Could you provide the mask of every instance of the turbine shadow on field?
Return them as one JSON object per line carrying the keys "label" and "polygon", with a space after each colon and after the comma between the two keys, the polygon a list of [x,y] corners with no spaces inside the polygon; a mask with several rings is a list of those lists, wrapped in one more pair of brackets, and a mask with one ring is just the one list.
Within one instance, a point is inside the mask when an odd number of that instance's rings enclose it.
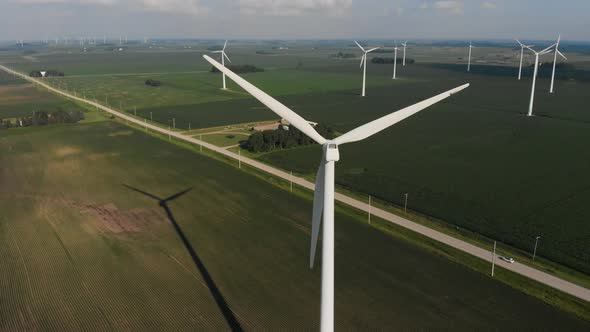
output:
{"label": "turbine shadow on field", "polygon": [[218,306],[232,331],[243,331],[242,327],[227,303],[225,299],[209,273],[204,264],[185,235],[180,226],[177,222],[168,204],[168,202],[172,201],[184,195],[193,189],[192,187],[182,191],[163,199],[150,193],[133,187],[126,184],[123,184],[126,188],[142,194],[158,201],[160,206],[164,209],[169,220],[186,248],[204,280]]}

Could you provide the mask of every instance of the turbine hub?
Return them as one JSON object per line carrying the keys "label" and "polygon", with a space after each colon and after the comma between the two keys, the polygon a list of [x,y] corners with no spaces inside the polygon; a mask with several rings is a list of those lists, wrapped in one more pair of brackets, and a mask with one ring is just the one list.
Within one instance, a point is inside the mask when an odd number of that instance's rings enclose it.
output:
{"label": "turbine hub", "polygon": [[339,161],[340,157],[337,143],[329,142],[324,145],[324,151],[325,157],[327,162],[334,161]]}

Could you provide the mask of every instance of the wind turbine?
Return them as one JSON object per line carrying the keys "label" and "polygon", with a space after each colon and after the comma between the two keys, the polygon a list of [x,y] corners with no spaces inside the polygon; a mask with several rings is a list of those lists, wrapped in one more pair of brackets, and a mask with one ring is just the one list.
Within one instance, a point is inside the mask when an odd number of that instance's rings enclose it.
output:
{"label": "wind turbine", "polygon": [[567,60],[567,58],[558,50],[561,37],[561,35],[559,35],[558,39],[555,45],[555,53],[554,57],[552,75],[550,89],[550,93],[553,93],[554,91],[554,82],[556,69],[557,57],[558,53],[563,59]]}
{"label": "wind turbine", "polygon": [[[223,66],[225,67],[225,59],[227,59],[231,64],[231,61],[227,55],[225,51],[227,46],[228,41],[226,39],[224,46],[222,50],[218,51],[214,51],[213,53],[221,53],[221,61]],[[227,90],[226,83],[226,74],[224,73],[222,73],[223,79],[223,90]]]}
{"label": "wind turbine", "polygon": [[320,135],[306,120],[278,101],[248,82],[208,56],[202,55],[206,60],[219,70],[223,72],[238,85],[257,99],[268,108],[322,146],[323,154],[316,178],[313,206],[310,263],[310,268],[313,268],[322,215],[324,219],[322,249],[322,278],[321,301],[321,332],[331,332],[334,328],[334,214],[334,198],[335,162],[340,159],[338,147],[340,145],[365,139],[409,117],[430,106],[439,102],[468,87],[468,83],[368,123],[344,134],[332,140],[328,140]]}
{"label": "wind turbine", "polygon": [[406,55],[407,41],[401,44],[403,47],[403,67],[407,66],[406,65]]}
{"label": "wind turbine", "polygon": [[533,76],[531,94],[529,108],[527,115],[528,116],[532,116],[533,114],[533,109],[535,90],[537,74],[538,74],[539,61],[539,57],[542,55],[547,54],[552,52],[552,48],[556,45],[554,44],[538,52],[537,52],[530,47],[527,46],[525,47],[532,51],[535,55],[535,60]]}
{"label": "wind turbine", "polygon": [[[398,49],[399,49],[397,45],[394,48],[394,64],[393,75],[392,79],[394,80],[396,79],[397,63],[397,55]],[[405,50],[405,47],[404,48]],[[405,57],[404,58],[405,60]]]}
{"label": "wind turbine", "polygon": [[515,39],[515,40],[521,47],[520,64],[519,69],[518,80],[521,80],[522,67],[523,63],[524,51],[525,48],[530,48],[535,46],[533,45],[525,45],[521,43],[518,39]]}
{"label": "wind turbine", "polygon": [[361,59],[360,67],[364,66],[363,73],[363,81],[362,92],[361,96],[365,98],[366,82],[366,70],[367,58],[367,54],[380,48],[381,47],[374,48],[367,50],[365,50],[356,40],[355,42],[356,44],[364,53]]}
{"label": "wind turbine", "polygon": [[468,67],[467,71],[470,72],[471,62],[472,49],[475,48],[470,41],[469,48],[468,63]]}

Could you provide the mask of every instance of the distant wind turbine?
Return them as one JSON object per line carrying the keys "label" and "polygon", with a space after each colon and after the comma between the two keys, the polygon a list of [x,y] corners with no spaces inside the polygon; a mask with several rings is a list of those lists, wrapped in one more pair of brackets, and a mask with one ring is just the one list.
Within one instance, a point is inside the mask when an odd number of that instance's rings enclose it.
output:
{"label": "distant wind turbine", "polygon": [[518,80],[521,80],[522,69],[524,53],[524,49],[534,47],[534,45],[525,45],[521,43],[518,39],[515,39],[518,44],[520,45],[521,49],[520,62],[519,69]]}
{"label": "distant wind turbine", "polygon": [[567,59],[559,50],[559,46],[561,38],[561,35],[559,35],[557,42],[556,42],[554,51],[555,51],[554,59],[553,64],[552,75],[550,87],[550,93],[554,93],[554,84],[556,68],[557,58],[558,53],[563,59],[567,60]]}
{"label": "distant wind turbine", "polygon": [[365,50],[356,40],[355,42],[356,44],[363,52],[364,53],[361,59],[360,67],[363,67],[363,79],[362,92],[361,96],[365,98],[366,82],[366,72],[367,58],[367,54],[376,50],[380,48],[381,47],[374,48],[367,50]]}
{"label": "distant wind turbine", "polygon": [[310,269],[313,267],[322,216],[324,221],[322,243],[322,276],[321,299],[321,332],[330,332],[334,331],[334,208],[335,164],[340,158],[338,146],[344,144],[359,141],[367,138],[461,91],[470,85],[466,84],[370,122],[331,140],[322,137],[306,120],[278,101],[248,82],[205,54],[205,59],[219,70],[223,72],[238,85],[257,99],[268,108],[322,146],[323,154],[316,178],[313,205],[310,260]]}
{"label": "distant wind turbine", "polygon": [[397,63],[397,54],[399,47],[396,45],[394,48],[394,64],[393,75],[392,79],[394,80],[396,79]]}
{"label": "distant wind turbine", "polygon": [[[220,53],[221,55],[221,61],[223,66],[225,67],[225,59],[227,59],[231,64],[231,61],[227,55],[225,51],[227,46],[228,41],[226,39],[224,46],[222,50],[218,51],[214,51],[213,53]],[[222,72],[223,82],[223,90],[227,90],[226,83],[226,74]]]}
{"label": "distant wind turbine", "polygon": [[406,55],[407,41],[406,41],[400,45],[404,46],[403,47],[403,67],[407,66],[406,65]]}
{"label": "distant wind turbine", "polygon": [[539,57],[542,55],[546,54],[551,53],[553,48],[556,45],[554,44],[538,52],[537,52],[530,47],[527,46],[528,49],[532,51],[535,55],[535,60],[533,76],[532,85],[531,95],[530,99],[529,108],[527,115],[529,117],[533,115],[533,108],[535,91],[537,74],[538,74],[539,61]]}
{"label": "distant wind turbine", "polygon": [[469,48],[468,63],[468,67],[467,71],[470,72],[471,64],[472,49],[475,48],[472,44],[473,43],[470,43]]}

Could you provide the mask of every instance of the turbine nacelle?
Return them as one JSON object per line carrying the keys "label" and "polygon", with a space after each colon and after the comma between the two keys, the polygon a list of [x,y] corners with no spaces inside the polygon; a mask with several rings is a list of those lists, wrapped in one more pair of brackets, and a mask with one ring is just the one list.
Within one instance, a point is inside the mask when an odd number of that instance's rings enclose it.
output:
{"label": "turbine nacelle", "polygon": [[339,145],[332,141],[328,141],[323,147],[324,155],[324,160],[327,162],[334,162],[339,161],[340,157],[338,146]]}

